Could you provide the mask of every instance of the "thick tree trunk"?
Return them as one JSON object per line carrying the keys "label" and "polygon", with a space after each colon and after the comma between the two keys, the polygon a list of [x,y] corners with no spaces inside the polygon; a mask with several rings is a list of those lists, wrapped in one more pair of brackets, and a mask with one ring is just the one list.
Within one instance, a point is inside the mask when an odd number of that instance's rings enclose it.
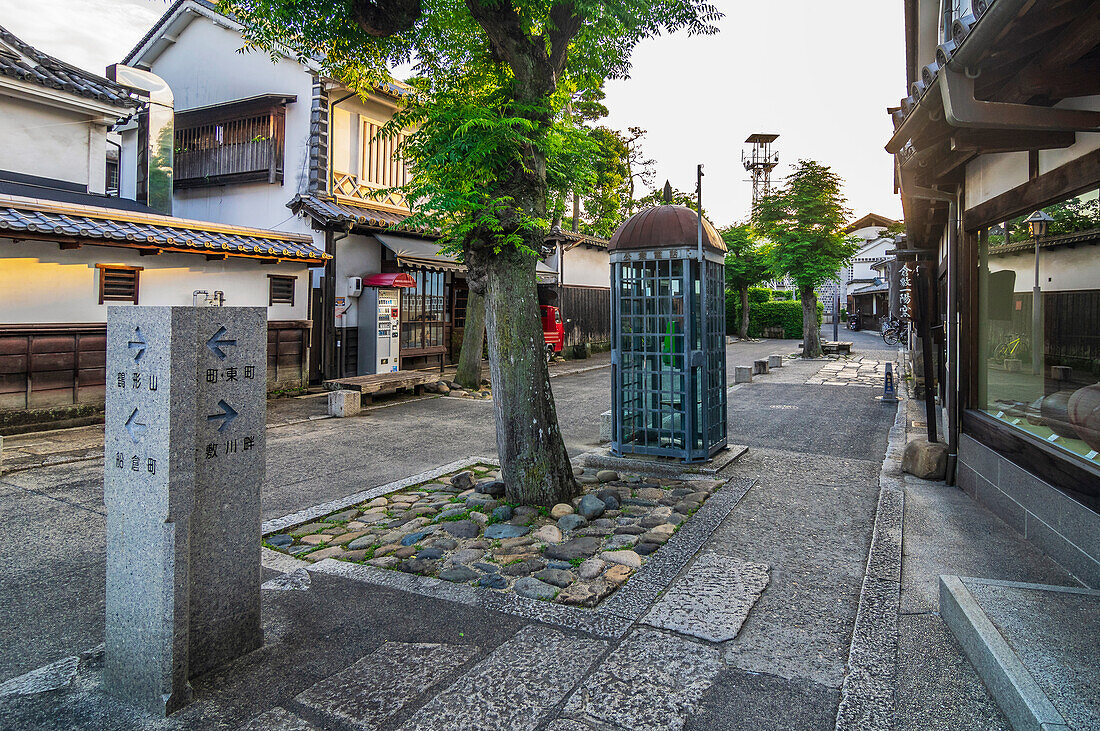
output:
{"label": "thick tree trunk", "polygon": [[803,314],[803,358],[814,358],[822,356],[822,351],[819,327],[817,321],[817,299],[814,290],[809,287],[802,287],[800,290]]}
{"label": "thick tree trunk", "polygon": [[750,316],[749,307],[749,299],[748,286],[743,286],[740,293],[741,297],[741,321],[739,335],[739,339],[744,340],[748,339],[749,320]]}
{"label": "thick tree trunk", "polygon": [[464,388],[473,390],[480,386],[485,327],[485,298],[471,289],[468,295],[463,339],[455,381]]}
{"label": "thick tree trunk", "polygon": [[499,253],[484,256],[486,298],[486,324],[490,353],[491,380],[493,389],[498,452],[508,502],[548,506],[568,501],[579,492],[558,424],[544,352],[544,339],[539,318],[534,258],[507,246]]}

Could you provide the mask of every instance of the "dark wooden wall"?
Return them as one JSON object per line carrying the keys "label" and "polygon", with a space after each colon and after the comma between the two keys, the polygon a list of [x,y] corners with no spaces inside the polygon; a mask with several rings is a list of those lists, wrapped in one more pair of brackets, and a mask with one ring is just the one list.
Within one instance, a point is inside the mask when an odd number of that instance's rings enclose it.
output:
{"label": "dark wooden wall", "polygon": [[[106,326],[98,323],[75,324],[0,325],[0,428],[68,419],[102,410],[105,394]],[[268,325],[268,387],[269,391],[304,387],[308,366],[306,360],[311,322],[307,321],[270,321]]]}
{"label": "dark wooden wall", "polygon": [[609,343],[611,338],[610,315],[610,290],[605,288],[563,286],[559,288],[560,294],[558,302],[564,323],[565,345],[569,346],[585,343]]}

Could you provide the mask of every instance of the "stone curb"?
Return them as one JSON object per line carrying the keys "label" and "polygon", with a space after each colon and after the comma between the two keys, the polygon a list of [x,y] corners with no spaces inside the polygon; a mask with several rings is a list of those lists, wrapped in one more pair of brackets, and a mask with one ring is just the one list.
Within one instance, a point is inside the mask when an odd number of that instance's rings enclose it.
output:
{"label": "stone curb", "polygon": [[900,476],[900,461],[906,438],[904,407],[899,403],[889,435],[887,452],[880,472],[880,490],[875,519],[851,642],[835,727],[839,731],[895,728],[894,692],[896,685],[898,650],[898,615],[900,608],[900,589],[904,508],[904,484]]}
{"label": "stone curb", "polygon": [[1018,658],[958,576],[941,575],[939,583],[940,595],[940,615],[959,642],[965,654],[1013,727],[1017,729],[1042,729],[1046,731],[1069,731],[1070,727]]}
{"label": "stone curb", "polygon": [[550,372],[549,377],[552,378],[563,376],[578,374],[611,367],[612,363],[607,363],[592,365],[573,369]]}
{"label": "stone curb", "polygon": [[[296,558],[292,564],[264,555],[265,565],[276,570],[304,567],[313,572],[328,574],[433,598],[494,610],[522,618],[582,631],[606,638],[622,638],[703,546],[717,528],[755,483],[753,479],[733,478],[722,485],[665,545],[652,554],[633,577],[602,604],[594,609],[577,608],[519,596],[486,588],[330,559],[303,566]],[[468,459],[358,494],[369,497],[353,496],[279,519],[280,529],[327,513],[475,463],[492,463],[484,459]],[[283,523],[293,518],[293,523]]]}

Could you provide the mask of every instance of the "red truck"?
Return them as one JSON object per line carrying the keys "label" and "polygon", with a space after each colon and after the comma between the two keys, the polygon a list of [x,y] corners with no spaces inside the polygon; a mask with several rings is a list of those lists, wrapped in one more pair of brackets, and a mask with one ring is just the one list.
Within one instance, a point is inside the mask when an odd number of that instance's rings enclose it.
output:
{"label": "red truck", "polygon": [[564,345],[564,329],[560,311],[557,307],[550,305],[540,305],[541,321],[546,346],[546,355],[548,362],[557,353],[562,352]]}

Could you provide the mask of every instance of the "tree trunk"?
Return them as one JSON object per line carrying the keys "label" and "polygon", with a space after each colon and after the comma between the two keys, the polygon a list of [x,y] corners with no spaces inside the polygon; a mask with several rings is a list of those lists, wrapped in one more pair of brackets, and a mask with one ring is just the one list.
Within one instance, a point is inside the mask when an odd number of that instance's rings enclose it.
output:
{"label": "tree trunk", "polygon": [[474,390],[480,386],[485,327],[485,298],[471,289],[468,294],[465,324],[463,339],[455,381],[464,388]]}
{"label": "tree trunk", "polygon": [[741,322],[739,334],[739,339],[744,340],[748,340],[749,320],[750,316],[749,309],[749,290],[748,286],[743,286],[740,293],[741,297]]}
{"label": "tree trunk", "polygon": [[816,358],[822,355],[820,332],[817,320],[817,297],[812,287],[800,287],[803,315],[803,358]]}
{"label": "tree trunk", "polygon": [[539,317],[534,257],[522,253],[511,247],[505,247],[501,252],[484,257],[486,301],[486,328],[489,342],[491,379],[493,388],[498,454],[506,487],[506,500],[517,503],[548,506],[567,501],[579,493],[557,421],[545,355],[545,344]]}

